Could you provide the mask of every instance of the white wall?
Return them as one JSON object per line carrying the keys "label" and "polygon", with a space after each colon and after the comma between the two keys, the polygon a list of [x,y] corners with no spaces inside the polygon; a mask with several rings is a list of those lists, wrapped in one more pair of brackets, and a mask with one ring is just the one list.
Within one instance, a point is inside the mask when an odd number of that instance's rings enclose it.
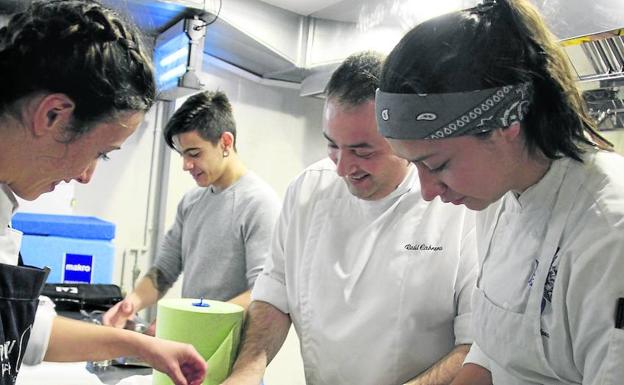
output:
{"label": "white wall", "polygon": [[71,183],[66,183],[62,182],[56,186],[53,193],[44,194],[42,195],[34,201],[26,201],[18,197],[19,207],[18,211],[34,213],[39,213],[65,215],[69,215],[73,214],[75,201],[74,199],[76,182],[72,181]]}
{"label": "white wall", "polygon": [[[149,199],[150,176],[157,174],[152,165],[155,140],[160,134],[159,126],[160,105],[156,105],[147,115],[144,121],[122,146],[121,150],[110,153],[110,161],[100,161],[91,182],[87,185],[75,184],[74,213],[78,215],[93,215],[112,222],[116,225],[116,234],[115,241],[116,255],[113,281],[125,290],[131,289],[133,280],[132,271],[134,267],[138,268],[135,275],[143,275],[150,264],[150,256],[146,249],[152,235],[152,229],[146,225],[151,207]],[[122,269],[125,274],[121,276]],[[133,261],[137,258],[136,265]]]}

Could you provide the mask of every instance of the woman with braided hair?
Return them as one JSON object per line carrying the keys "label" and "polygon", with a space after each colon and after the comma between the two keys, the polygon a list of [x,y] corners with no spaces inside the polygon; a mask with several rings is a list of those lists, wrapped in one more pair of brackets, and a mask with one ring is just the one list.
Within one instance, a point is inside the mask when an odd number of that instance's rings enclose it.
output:
{"label": "woman with braided hair", "polygon": [[375,104],[379,128],[397,154],[413,162],[418,170],[424,199],[436,199],[478,210],[476,230],[480,269],[472,302],[472,319],[474,343],[453,385],[555,385],[564,384],[621,385],[624,378],[624,285],[624,159],[610,150],[610,144],[595,131],[583,108],[567,59],[529,0],[487,0],[475,8],[447,14],[417,25],[399,42],[385,62]]}
{"label": "woman with braided hair", "polygon": [[21,234],[10,228],[10,218],[17,205],[15,195],[27,200],[33,200],[43,193],[51,191],[62,181],[89,182],[98,159],[106,159],[109,152],[119,149],[126,138],[132,134],[154,101],[155,89],[151,64],[142,46],[138,33],[115,13],[94,2],[73,0],[47,1],[34,2],[26,11],[13,16],[6,27],[0,29],[0,130],[0,340],[0,384],[14,384],[22,362],[99,360],[123,356],[139,356],[158,370],[168,374],[177,385],[200,384],[205,376],[206,364],[192,346],[158,339],[129,331],[94,325],[57,316],[48,304],[38,304],[38,297],[48,271],[17,265]]}

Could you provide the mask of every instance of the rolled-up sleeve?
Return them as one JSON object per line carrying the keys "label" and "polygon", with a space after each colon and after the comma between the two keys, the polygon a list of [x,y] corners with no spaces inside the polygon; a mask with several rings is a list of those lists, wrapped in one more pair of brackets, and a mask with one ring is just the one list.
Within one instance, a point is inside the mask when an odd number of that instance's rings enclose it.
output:
{"label": "rolled-up sleeve", "polygon": [[252,300],[262,301],[269,303],[277,308],[285,314],[289,314],[289,308],[286,293],[286,288],[284,284],[276,280],[269,275],[261,274],[256,281],[252,293]]}
{"label": "rolled-up sleeve", "polygon": [[48,347],[50,337],[54,318],[57,316],[53,303],[48,297],[40,296],[39,302],[29,341],[27,345],[23,361],[24,364],[29,365],[35,365],[42,362]]}
{"label": "rolled-up sleeve", "polygon": [[473,343],[473,335],[471,331],[471,314],[469,313],[467,314],[461,314],[456,316],[454,322],[455,345],[465,344],[469,344]]}
{"label": "rolled-up sleeve", "polygon": [[482,351],[476,343],[472,343],[470,350],[466,357],[464,361],[464,365],[470,363],[478,365],[490,371],[490,360],[486,354]]}

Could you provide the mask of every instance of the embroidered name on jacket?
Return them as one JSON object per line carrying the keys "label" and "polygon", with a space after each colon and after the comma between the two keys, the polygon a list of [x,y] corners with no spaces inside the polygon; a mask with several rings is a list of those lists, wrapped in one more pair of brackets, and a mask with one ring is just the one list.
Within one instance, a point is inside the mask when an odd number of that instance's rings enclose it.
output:
{"label": "embroidered name on jacket", "polygon": [[427,244],[422,243],[424,244],[406,244],[405,247],[406,250],[417,251],[442,251],[444,247],[440,246],[434,246]]}

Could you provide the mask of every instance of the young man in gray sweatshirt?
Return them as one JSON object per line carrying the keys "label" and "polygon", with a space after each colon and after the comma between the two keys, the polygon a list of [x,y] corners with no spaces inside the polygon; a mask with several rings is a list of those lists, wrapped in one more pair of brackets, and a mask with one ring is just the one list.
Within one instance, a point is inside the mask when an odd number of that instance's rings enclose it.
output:
{"label": "young man in gray sweatshirt", "polygon": [[247,169],[236,152],[236,129],[231,106],[225,93],[208,91],[191,96],[174,114],[164,130],[165,142],[183,157],[183,169],[192,175],[198,187],[185,194],[178,206],[175,222],[164,238],[157,255],[155,263],[137,285],[134,291],[108,311],[103,318],[104,324],[121,327],[138,311],[155,303],[167,292],[184,270],[182,297],[201,298],[233,302],[247,308],[250,301],[250,290],[262,268],[269,251],[272,232],[279,210],[280,203],[275,193],[268,184]]}

